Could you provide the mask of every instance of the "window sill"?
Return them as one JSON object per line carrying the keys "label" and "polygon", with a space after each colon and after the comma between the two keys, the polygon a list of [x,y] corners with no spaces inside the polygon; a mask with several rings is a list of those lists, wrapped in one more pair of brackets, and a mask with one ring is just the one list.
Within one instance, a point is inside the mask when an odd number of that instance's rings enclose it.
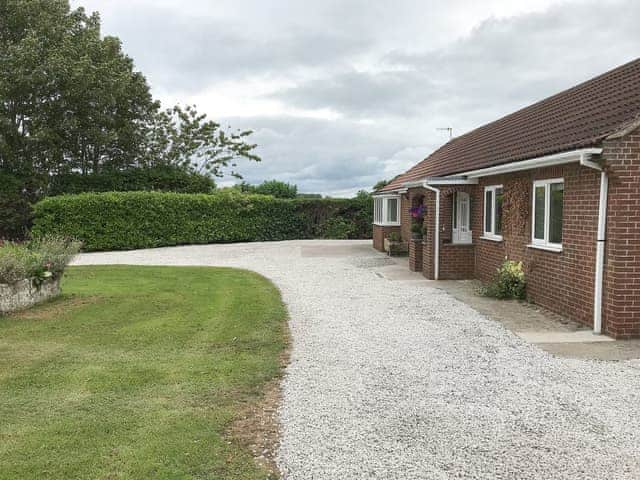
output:
{"label": "window sill", "polygon": [[402,225],[399,223],[387,223],[379,222],[375,222],[372,224],[376,226],[387,227],[399,227]]}
{"label": "window sill", "polygon": [[480,239],[485,240],[496,242],[503,242],[503,237],[501,236],[481,236]]}
{"label": "window sill", "polygon": [[527,247],[530,248],[542,250],[551,252],[556,253],[560,253],[563,251],[562,247],[557,247],[545,245],[532,244],[528,244]]}

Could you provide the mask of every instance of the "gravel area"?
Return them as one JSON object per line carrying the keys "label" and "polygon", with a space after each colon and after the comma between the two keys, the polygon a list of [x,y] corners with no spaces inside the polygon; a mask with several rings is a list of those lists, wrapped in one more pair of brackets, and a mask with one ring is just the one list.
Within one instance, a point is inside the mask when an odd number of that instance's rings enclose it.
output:
{"label": "gravel area", "polygon": [[[419,282],[392,282],[374,273],[386,260],[362,242],[297,241],[268,243],[179,247],[127,252],[86,254],[79,257],[77,264],[219,265],[247,268],[267,276],[278,285],[289,308],[293,347],[283,386],[282,435],[278,461],[285,479],[442,479],[455,478],[572,479],[640,479],[640,364],[636,362],[600,362],[556,358],[525,342],[446,293]],[[317,253],[326,245],[345,248],[347,254],[324,256]],[[303,254],[308,246],[314,248],[314,255]]]}

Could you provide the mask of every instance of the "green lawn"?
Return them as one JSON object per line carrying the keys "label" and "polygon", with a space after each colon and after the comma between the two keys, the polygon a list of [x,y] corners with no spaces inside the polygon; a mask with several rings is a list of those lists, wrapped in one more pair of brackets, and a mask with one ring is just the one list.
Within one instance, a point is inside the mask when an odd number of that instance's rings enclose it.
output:
{"label": "green lawn", "polygon": [[69,268],[63,282],[64,297],[17,315],[0,317],[0,479],[265,479],[268,475],[243,447],[224,435],[232,420],[249,403],[259,401],[264,384],[280,374],[280,356],[286,344],[286,312],[276,288],[262,276],[241,270],[219,268],[106,266]]}

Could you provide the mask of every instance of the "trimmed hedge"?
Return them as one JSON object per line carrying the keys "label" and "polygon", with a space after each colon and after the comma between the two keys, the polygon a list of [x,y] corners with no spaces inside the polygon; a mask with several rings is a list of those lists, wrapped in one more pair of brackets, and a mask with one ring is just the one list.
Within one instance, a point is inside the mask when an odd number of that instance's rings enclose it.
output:
{"label": "trimmed hedge", "polygon": [[96,192],[153,191],[187,193],[211,193],[215,188],[215,183],[209,176],[188,172],[182,169],[168,165],[145,168],[133,168],[121,171],[115,170],[102,172],[95,174],[83,175],[79,173],[69,173],[52,176],[48,188],[48,195],[76,194],[88,192]]}
{"label": "trimmed hedge", "polygon": [[146,192],[112,192],[108,193],[89,193],[48,197],[35,205],[35,218],[32,234],[37,237],[50,233],[81,239],[84,251],[119,250],[189,244],[219,243],[317,238],[371,238],[371,208],[369,198],[302,200],[277,199],[269,196],[226,193],[208,194],[189,194]]}
{"label": "trimmed hedge", "polygon": [[348,199],[318,199],[298,198],[292,201],[297,205],[297,213],[303,217],[302,223],[303,227],[300,238],[372,239],[373,203],[372,197],[367,195]]}

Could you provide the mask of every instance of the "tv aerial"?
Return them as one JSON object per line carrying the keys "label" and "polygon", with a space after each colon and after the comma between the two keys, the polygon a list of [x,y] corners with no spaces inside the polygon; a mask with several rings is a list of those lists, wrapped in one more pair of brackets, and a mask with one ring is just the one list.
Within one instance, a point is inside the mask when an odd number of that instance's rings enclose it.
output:
{"label": "tv aerial", "polygon": [[451,127],[439,127],[441,128],[436,128],[436,130],[441,131],[447,131],[449,135],[449,139],[452,139],[453,135],[453,128]]}

